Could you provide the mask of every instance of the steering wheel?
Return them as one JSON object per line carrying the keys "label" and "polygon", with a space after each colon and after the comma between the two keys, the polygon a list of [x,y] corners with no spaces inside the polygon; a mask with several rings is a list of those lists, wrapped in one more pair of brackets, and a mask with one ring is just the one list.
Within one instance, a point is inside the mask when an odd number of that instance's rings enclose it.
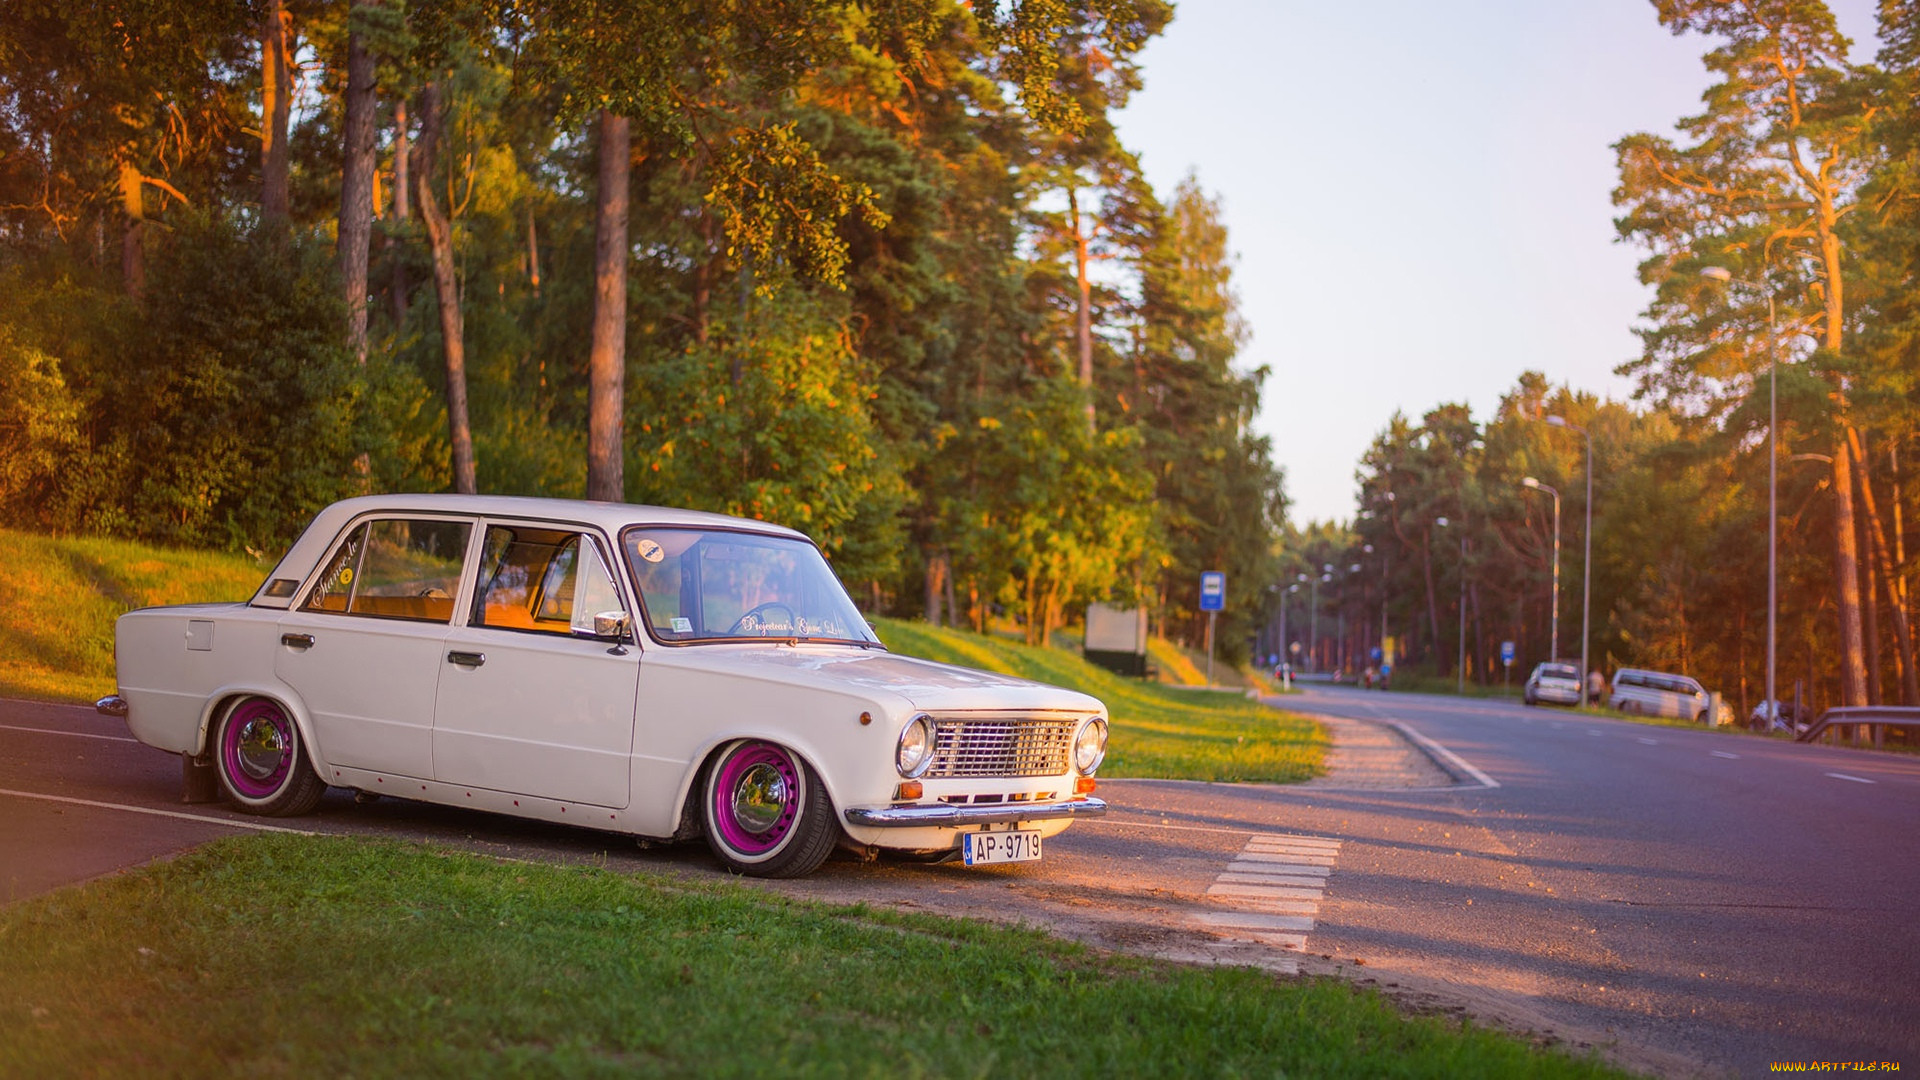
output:
{"label": "steering wheel", "polygon": [[[760,604],[743,614],[727,632],[727,636],[737,636],[751,620],[756,627],[765,624],[759,617],[762,613],[776,608],[786,614],[786,626],[793,627],[797,621],[793,608],[783,603],[774,601]],[[762,632],[762,636],[768,636]]]}

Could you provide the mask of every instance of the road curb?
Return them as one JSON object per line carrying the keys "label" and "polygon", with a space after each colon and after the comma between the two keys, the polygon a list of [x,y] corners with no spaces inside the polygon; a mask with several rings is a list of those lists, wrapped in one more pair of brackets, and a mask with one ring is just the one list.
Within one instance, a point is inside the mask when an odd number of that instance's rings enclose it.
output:
{"label": "road curb", "polygon": [[[1314,720],[1328,729],[1330,737],[1338,749],[1337,729],[1344,724],[1361,725],[1390,734],[1397,740],[1416,752],[1452,783],[1444,785],[1413,782],[1401,785],[1366,784],[1357,786],[1372,790],[1446,790],[1462,786],[1497,786],[1475,770],[1442,747],[1397,721],[1380,720],[1346,716],[1335,716],[1279,704],[1263,697],[1262,703]],[[1330,771],[1328,775],[1308,784],[1320,784],[1323,789],[1341,787],[1341,780]],[[1408,776],[1410,781],[1424,778]]]}

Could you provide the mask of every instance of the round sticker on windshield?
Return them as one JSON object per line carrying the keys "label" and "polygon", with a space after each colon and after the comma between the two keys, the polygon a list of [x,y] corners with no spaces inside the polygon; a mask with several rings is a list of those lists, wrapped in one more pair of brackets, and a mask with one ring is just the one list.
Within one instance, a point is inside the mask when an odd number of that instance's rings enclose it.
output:
{"label": "round sticker on windshield", "polygon": [[650,539],[643,538],[638,542],[637,549],[640,557],[651,563],[656,563],[662,560],[664,553],[660,544]]}
{"label": "round sticker on windshield", "polygon": [[353,571],[351,567],[342,567],[339,573],[338,578],[340,584],[345,585],[350,584],[353,578]]}

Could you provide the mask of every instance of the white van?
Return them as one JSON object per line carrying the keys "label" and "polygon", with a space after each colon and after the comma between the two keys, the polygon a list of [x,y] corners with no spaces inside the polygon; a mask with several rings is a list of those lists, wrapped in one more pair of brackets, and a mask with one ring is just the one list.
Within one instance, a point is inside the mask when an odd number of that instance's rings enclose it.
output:
{"label": "white van", "polygon": [[1709,717],[1711,697],[1696,680],[1686,676],[1622,667],[1613,676],[1609,705],[1616,710],[1632,715],[1661,716],[1703,722],[1721,722],[1725,717]]}

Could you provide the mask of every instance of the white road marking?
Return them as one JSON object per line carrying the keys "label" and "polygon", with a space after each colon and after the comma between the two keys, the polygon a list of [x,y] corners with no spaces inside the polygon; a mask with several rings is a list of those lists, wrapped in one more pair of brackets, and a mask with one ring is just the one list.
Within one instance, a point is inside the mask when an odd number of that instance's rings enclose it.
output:
{"label": "white road marking", "polygon": [[1221,913],[1199,913],[1194,916],[1196,920],[1208,925],[1253,930],[1303,931],[1312,929],[1312,919],[1297,916],[1275,915],[1236,912]]}
{"label": "white road marking", "polygon": [[1217,876],[1216,881],[1221,883],[1238,884],[1250,884],[1317,889],[1324,887],[1325,879],[1254,873],[1240,873],[1232,872],[1230,867],[1230,871]]}
{"label": "white road marking", "polygon": [[1589,729],[1586,734],[1595,737],[1604,737],[1604,733],[1601,731]]}
{"label": "white road marking", "polygon": [[1240,853],[1239,857],[1251,861],[1331,868],[1334,863],[1333,856],[1304,855],[1270,849],[1250,848]]}
{"label": "white road marking", "polygon": [[0,724],[0,730],[27,732],[40,734],[90,738],[99,740],[138,743],[139,740],[129,737],[105,735],[81,732],[23,726]]}
{"label": "white road marking", "polygon": [[1323,890],[1318,886],[1307,888],[1258,885],[1216,884],[1208,888],[1207,894],[1211,896],[1225,896],[1260,899],[1319,900]]}
{"label": "white road marking", "polygon": [[1486,788],[1499,788],[1501,784],[1463,759],[1451,750],[1404,724],[1396,721],[1391,723],[1393,727],[1431,752],[1437,754],[1481,783]]}
{"label": "white road marking", "polygon": [[1644,737],[1640,737],[1636,740],[1642,744],[1652,746],[1659,745],[1659,741],[1655,739]]}
{"label": "white road marking", "polygon": [[1326,847],[1314,845],[1252,841],[1247,846],[1248,850],[1272,853],[1285,853],[1309,856],[1329,856],[1338,851],[1337,847]]}
{"label": "white road marking", "polygon": [[1739,759],[1741,755],[1728,752],[1715,750],[1711,752],[1712,756],[1727,759]]}
{"label": "white road marking", "polygon": [[1254,851],[1244,851],[1235,856],[1236,861],[1243,862],[1264,864],[1276,867],[1286,867],[1286,873],[1311,873],[1325,876],[1330,873],[1331,860],[1306,862],[1295,856]]}
{"label": "white road marking", "polygon": [[302,830],[202,815],[38,793],[0,789],[0,796],[84,806],[193,821],[222,826],[259,831],[311,836],[320,834],[310,830]]}
{"label": "white road marking", "polygon": [[1294,864],[1282,862],[1268,862],[1255,860],[1245,852],[1229,865],[1228,870],[1233,872],[1279,874],[1295,876],[1312,876],[1324,879],[1330,875],[1331,868],[1326,866],[1314,866]]}
{"label": "white road marking", "polygon": [[1829,777],[1864,784],[1874,784],[1878,782],[1869,779],[1836,772],[1829,772],[1824,775]]}
{"label": "white road marking", "polygon": [[1207,889],[1206,898],[1218,907],[1192,913],[1192,920],[1223,937],[1294,951],[1305,951],[1307,932],[1313,929],[1323,891],[1342,842],[1334,839],[1272,834],[1255,834]]}

